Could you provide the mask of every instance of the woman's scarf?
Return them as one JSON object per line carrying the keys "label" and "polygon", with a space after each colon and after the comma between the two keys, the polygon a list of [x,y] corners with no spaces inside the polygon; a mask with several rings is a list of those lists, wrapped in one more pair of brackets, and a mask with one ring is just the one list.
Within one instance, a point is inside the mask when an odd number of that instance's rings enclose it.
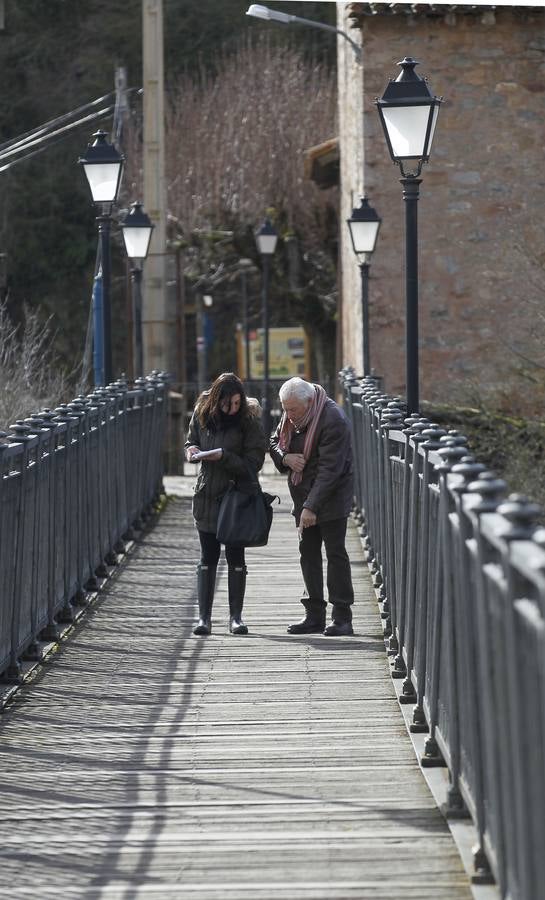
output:
{"label": "woman's scarf", "polygon": [[[312,453],[318,422],[327,400],[327,393],[321,385],[313,384],[315,394],[304,417],[297,425],[297,431],[307,429],[304,442],[303,453],[306,463]],[[296,428],[284,412],[281,420],[278,445],[282,451],[288,452],[292,437]],[[289,478],[292,484],[297,485],[302,481],[302,473],[291,470]]]}

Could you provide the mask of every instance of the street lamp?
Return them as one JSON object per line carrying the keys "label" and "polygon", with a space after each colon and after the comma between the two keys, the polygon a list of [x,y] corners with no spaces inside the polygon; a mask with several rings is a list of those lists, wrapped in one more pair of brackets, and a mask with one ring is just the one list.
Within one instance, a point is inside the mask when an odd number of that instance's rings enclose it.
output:
{"label": "street lamp", "polygon": [[374,251],[381,221],[375,209],[369,205],[367,198],[362,197],[359,207],[353,209],[351,216],[347,221],[354,251],[359,261],[361,280],[362,326],[363,376],[371,374],[370,361],[369,338],[369,280],[370,258]]}
{"label": "street lamp", "polygon": [[106,132],[99,130],[92,136],[96,139],[93,144],[89,144],[85,155],[79,159],[88,180],[93,202],[102,211],[96,218],[98,223],[102,297],[102,315],[95,315],[95,324],[94,333],[95,341],[103,350],[104,372],[95,372],[95,380],[97,384],[109,384],[112,380],[111,312],[110,299],[110,229],[112,205],[116,201],[121,179],[124,160],[115,147],[106,140]]}
{"label": "street lamp", "polygon": [[241,279],[242,309],[244,336],[245,358],[245,379],[249,382],[251,379],[250,343],[249,326],[248,305],[247,282],[247,275],[248,271],[254,269],[252,262],[246,258],[239,259],[239,267]]}
{"label": "street lamp", "polygon": [[361,60],[362,56],[362,51],[360,46],[345,32],[331,25],[278,11],[259,4],[251,4],[247,11],[246,15],[287,25],[296,24],[317,28],[339,34],[349,42],[353,49],[357,60]]}
{"label": "street lamp", "polygon": [[262,310],[264,353],[263,400],[263,423],[267,438],[270,433],[269,382],[269,334],[268,299],[269,262],[276,249],[278,236],[269,219],[266,219],[255,235],[257,248],[262,260]]}
{"label": "street lamp", "polygon": [[418,63],[408,56],[400,62],[401,72],[396,80],[391,80],[382,97],[376,101],[388,148],[393,162],[399,166],[402,174],[403,198],[405,202],[405,238],[406,242],[405,261],[406,289],[406,386],[408,414],[418,412],[419,404],[418,339],[418,259],[417,204],[419,197],[420,174],[424,163],[428,162],[439,111],[442,100],[432,94],[425,80],[413,71]]}
{"label": "street lamp", "polygon": [[142,264],[148,254],[151,237],[154,225],[144,211],[140,202],[132,202],[130,211],[122,222],[121,227],[127,255],[132,264],[130,270],[134,328],[133,332],[134,372],[134,377],[142,377],[144,373],[142,327]]}

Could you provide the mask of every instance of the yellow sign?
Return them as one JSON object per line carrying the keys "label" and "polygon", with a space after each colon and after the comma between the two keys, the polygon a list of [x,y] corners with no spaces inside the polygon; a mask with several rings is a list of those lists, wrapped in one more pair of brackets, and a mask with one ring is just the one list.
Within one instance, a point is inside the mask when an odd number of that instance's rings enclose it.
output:
{"label": "yellow sign", "polygon": [[[301,326],[275,327],[269,329],[269,379],[286,379],[297,375],[304,378],[310,379],[310,349],[308,337]],[[249,331],[249,354],[250,372],[246,372],[246,345],[244,332],[241,328],[237,333],[237,353],[238,371],[241,377],[247,380],[261,380],[264,376],[264,350],[263,329],[254,329]]]}

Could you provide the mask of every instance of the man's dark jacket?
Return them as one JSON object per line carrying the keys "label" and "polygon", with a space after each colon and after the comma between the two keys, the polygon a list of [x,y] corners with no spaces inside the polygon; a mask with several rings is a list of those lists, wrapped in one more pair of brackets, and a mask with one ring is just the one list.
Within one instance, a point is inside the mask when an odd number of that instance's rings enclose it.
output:
{"label": "man's dark jacket", "polygon": [[[328,399],[320,416],[315,435],[314,446],[302,474],[302,480],[297,486],[288,481],[293,504],[292,512],[298,526],[302,508],[306,507],[317,514],[317,523],[347,517],[353,507],[353,475],[351,437],[350,425],[342,409],[332,400]],[[292,471],[282,462],[284,454],[278,447],[280,425],[270,440],[270,455],[278,471],[288,475]],[[294,431],[287,453],[302,453],[306,433]]]}

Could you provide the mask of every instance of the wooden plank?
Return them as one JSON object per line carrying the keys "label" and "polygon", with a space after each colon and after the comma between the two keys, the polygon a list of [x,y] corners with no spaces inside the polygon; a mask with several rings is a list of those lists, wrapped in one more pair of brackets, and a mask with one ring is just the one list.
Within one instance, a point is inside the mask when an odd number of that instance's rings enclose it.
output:
{"label": "wooden plank", "polygon": [[269,475],[268,488],[282,496],[268,547],[247,551],[249,569],[245,615],[251,634],[237,638],[228,633],[226,568],[220,564],[212,636],[198,639],[191,634],[196,612],[195,575],[198,545],[190,514],[190,480],[179,478],[180,496],[171,499],[155,529],[148,533],[71,638],[3,715],[0,737],[1,775],[0,859],[3,884],[10,884],[10,896],[101,898],[243,898],[279,900],[358,898],[460,900],[471,897],[471,890],[453,840],[420,772],[390,678],[376,603],[356,529],[351,526],[348,538],[356,592],[354,637],[289,636],[285,626],[300,617],[302,588],[296,535],[283,480]]}

